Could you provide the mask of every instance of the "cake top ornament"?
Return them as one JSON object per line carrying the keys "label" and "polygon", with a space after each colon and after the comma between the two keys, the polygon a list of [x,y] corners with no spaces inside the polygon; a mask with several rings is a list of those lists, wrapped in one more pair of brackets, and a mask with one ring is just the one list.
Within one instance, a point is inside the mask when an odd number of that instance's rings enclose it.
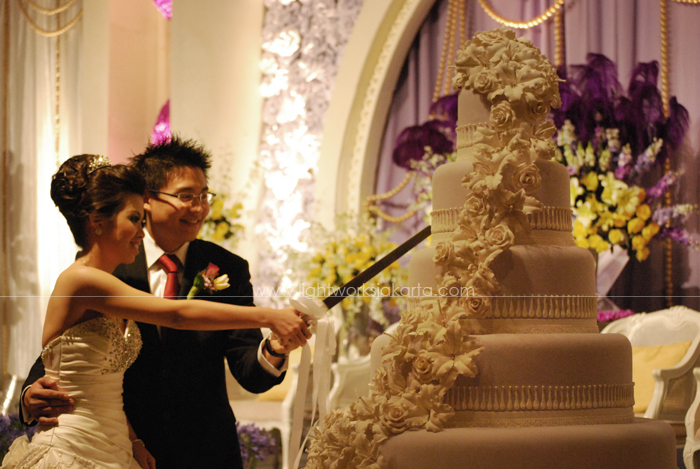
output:
{"label": "cake top ornament", "polygon": [[514,31],[503,28],[495,30],[477,33],[457,54],[453,86],[456,90],[467,89],[485,97],[491,105],[507,102],[520,119],[525,118],[530,122],[543,122],[549,113],[550,108],[557,108],[561,106],[558,84],[560,80],[553,65],[529,39],[522,37],[516,39]]}
{"label": "cake top ornament", "polygon": [[[472,163],[473,169],[460,180],[469,193],[457,218],[457,224],[449,239],[436,245],[434,260],[439,269],[438,290],[404,313],[388,345],[383,348],[382,364],[373,377],[370,395],[359,399],[349,407],[329,412],[314,431],[307,461],[307,469],[335,468],[340,469],[361,468],[380,469],[385,465],[379,447],[390,437],[414,430],[441,431],[455,414],[454,408],[446,402],[446,396],[459,377],[475,377],[478,371],[473,358],[482,351],[465,319],[482,317],[490,308],[490,299],[500,288],[488,264],[514,243],[516,233],[530,230],[528,215],[541,210],[542,204],[532,195],[540,186],[540,174],[535,162],[550,159],[553,153],[552,142],[555,127],[544,120],[552,106],[559,106],[558,79],[554,68],[539,50],[526,39],[517,39],[512,31],[501,29],[480,33],[465,45],[458,57],[455,84],[464,93],[475,96],[486,109],[483,113],[487,121],[457,127],[459,157]],[[453,291],[470,293],[454,295]]]}

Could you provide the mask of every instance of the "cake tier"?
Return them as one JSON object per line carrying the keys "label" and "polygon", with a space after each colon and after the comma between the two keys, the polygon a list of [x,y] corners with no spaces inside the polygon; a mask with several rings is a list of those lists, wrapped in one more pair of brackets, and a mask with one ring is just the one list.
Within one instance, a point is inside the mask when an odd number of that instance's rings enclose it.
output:
{"label": "cake tier", "polygon": [[[526,235],[516,239],[516,244],[532,244],[537,241],[537,237],[547,236],[557,244],[566,244],[573,245],[572,226],[572,214],[570,203],[569,175],[565,167],[560,163],[552,161],[538,161],[534,164],[539,168],[542,180],[540,188],[531,195],[544,204],[543,210],[529,216],[531,226],[534,231],[550,231],[550,234],[534,234],[532,240]],[[461,182],[464,175],[473,170],[472,163],[468,161],[458,161],[443,165],[437,168],[433,176],[433,212],[431,213],[433,238],[436,242],[447,240],[456,226],[458,214],[464,205],[468,192]]]}
{"label": "cake tier", "polygon": [[460,90],[458,97],[458,116],[457,125],[462,126],[472,124],[485,123],[489,122],[490,116],[490,104],[484,97],[470,89],[464,88]]}
{"label": "cake tier", "polygon": [[477,426],[486,427],[541,426],[588,424],[631,423],[634,417],[632,409],[634,402],[632,375],[632,348],[626,337],[615,334],[493,334],[476,337],[477,343],[484,348],[474,359],[479,373],[472,379],[462,375],[447,393],[446,401],[457,412],[448,426],[459,427]]}
{"label": "cake tier", "polygon": [[390,438],[380,449],[385,469],[444,469],[448,468],[485,469],[676,469],[676,457],[675,436],[671,427],[665,422],[645,419],[636,419],[632,424],[576,425],[563,427],[513,428],[462,428],[433,433],[424,430],[407,432]]}
{"label": "cake tier", "polygon": [[[589,251],[573,246],[522,246],[515,246],[497,256],[490,266],[502,289],[493,297],[491,310],[485,318],[471,320],[470,329],[479,334],[499,333],[597,332],[597,308],[595,290],[595,261]],[[468,297],[469,292],[442,292],[435,281],[439,271],[433,260],[434,248],[426,248],[415,253],[409,263],[409,283],[408,294],[410,307],[433,308],[437,296],[457,293]]]}

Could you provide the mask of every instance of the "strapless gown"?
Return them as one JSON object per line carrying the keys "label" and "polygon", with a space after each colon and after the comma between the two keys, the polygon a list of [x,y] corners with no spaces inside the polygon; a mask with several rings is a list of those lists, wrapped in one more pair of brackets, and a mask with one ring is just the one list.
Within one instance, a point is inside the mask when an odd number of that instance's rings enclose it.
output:
{"label": "strapless gown", "polygon": [[134,362],[140,350],[142,343],[138,326],[132,321],[128,321],[124,334],[114,321],[103,317],[98,317],[71,327],[44,348],[42,358],[47,375],[57,380],[59,389],[66,391],[75,401],[74,412],[60,415],[56,427],[39,426],[29,446],[14,445],[5,461],[18,461],[15,465],[3,465],[2,469],[10,468],[21,469],[63,469],[136,469],[140,467],[133,457],[122,397],[124,371]]}

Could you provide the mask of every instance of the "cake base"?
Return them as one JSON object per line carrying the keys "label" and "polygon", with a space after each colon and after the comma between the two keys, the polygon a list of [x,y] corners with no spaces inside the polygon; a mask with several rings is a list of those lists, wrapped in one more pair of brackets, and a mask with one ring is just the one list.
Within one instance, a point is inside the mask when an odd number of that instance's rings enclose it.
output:
{"label": "cake base", "polygon": [[444,469],[448,468],[485,469],[676,469],[676,440],[672,427],[663,421],[638,418],[632,424],[581,425],[550,427],[506,428],[456,428],[433,433],[424,430],[409,432],[390,438],[380,449],[386,469]]}

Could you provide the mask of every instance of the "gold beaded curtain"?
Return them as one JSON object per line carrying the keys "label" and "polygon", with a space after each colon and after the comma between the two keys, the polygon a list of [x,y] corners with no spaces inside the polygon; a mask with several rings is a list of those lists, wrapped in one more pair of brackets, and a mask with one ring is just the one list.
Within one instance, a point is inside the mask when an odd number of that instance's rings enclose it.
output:
{"label": "gold beaded curtain", "polygon": [[[60,143],[61,87],[61,37],[76,26],[82,18],[82,7],[76,10],[77,0],[50,0],[40,3],[33,0],[3,0],[2,8],[3,28],[3,49],[2,72],[3,76],[2,117],[2,187],[2,295],[2,308],[1,312],[2,328],[2,374],[0,378],[3,382],[8,368],[9,344],[8,299],[10,292],[8,282],[7,262],[9,249],[8,228],[8,201],[10,197],[8,190],[9,157],[10,151],[8,140],[9,118],[8,112],[10,87],[10,70],[11,23],[10,19],[12,14],[18,14],[35,33],[55,43],[55,57],[54,84],[55,102],[53,122],[55,158],[56,168],[60,165],[59,154]],[[17,8],[13,10],[11,3],[15,3]],[[52,25],[47,27],[41,25]]]}

